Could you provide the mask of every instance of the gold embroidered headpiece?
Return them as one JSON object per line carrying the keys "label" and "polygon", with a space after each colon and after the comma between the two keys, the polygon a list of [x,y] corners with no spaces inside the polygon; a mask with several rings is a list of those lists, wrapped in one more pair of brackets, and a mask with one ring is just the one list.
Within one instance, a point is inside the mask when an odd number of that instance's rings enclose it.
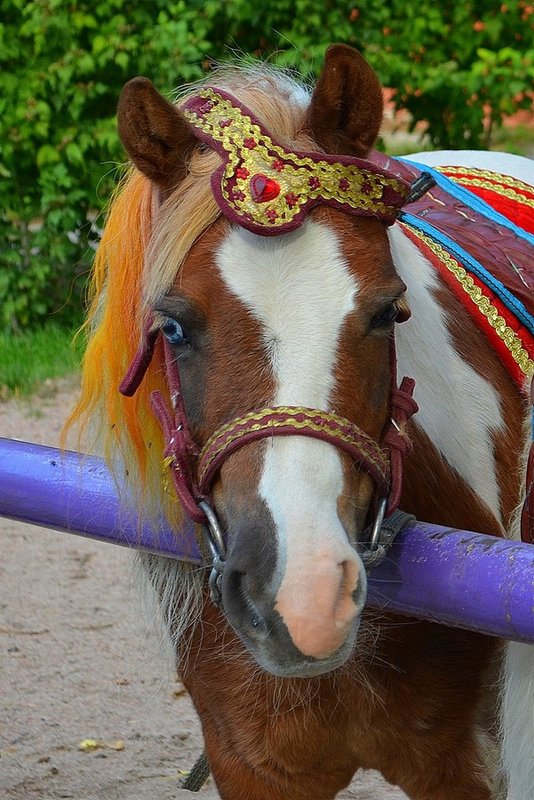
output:
{"label": "gold embroidered headpiece", "polygon": [[307,211],[319,204],[328,205],[353,215],[376,217],[387,226],[394,223],[410,192],[410,186],[397,176],[364,159],[347,156],[288,151],[278,144],[252,113],[232,96],[221,90],[208,87],[187,101],[181,110],[197,137],[219,153],[224,161],[212,176],[213,192],[220,209],[230,220],[255,233],[262,235],[277,235],[294,229],[301,224]]}

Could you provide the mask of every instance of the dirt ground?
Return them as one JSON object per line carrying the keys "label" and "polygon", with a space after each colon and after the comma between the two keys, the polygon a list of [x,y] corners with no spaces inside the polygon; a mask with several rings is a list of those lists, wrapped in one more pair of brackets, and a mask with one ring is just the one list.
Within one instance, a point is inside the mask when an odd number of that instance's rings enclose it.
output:
{"label": "dirt ground", "polygon": [[[183,800],[196,796],[180,788],[181,772],[189,769],[203,748],[200,726],[191,703],[170,669],[158,635],[144,613],[130,568],[131,555],[121,548],[0,519],[0,797],[9,800],[56,800],[61,797],[82,800]],[[76,396],[76,382],[72,380],[45,385],[36,398],[0,403],[0,436],[57,446],[60,427]],[[340,800],[406,800],[405,794],[385,783],[375,772],[358,774],[349,788],[339,795]],[[214,800],[219,797],[211,778],[197,796],[202,800]]]}

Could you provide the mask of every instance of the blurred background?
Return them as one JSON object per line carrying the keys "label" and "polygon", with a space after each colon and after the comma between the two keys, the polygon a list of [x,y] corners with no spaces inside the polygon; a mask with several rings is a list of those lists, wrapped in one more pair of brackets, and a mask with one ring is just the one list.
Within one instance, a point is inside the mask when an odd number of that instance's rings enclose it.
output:
{"label": "blurred background", "polygon": [[414,0],[149,0],[80,0],[0,0],[0,399],[33,390],[35,383],[76,369],[83,343],[74,350],[69,343],[83,316],[84,291],[107,200],[120,175],[124,157],[115,129],[115,110],[122,85],[138,74],[149,76],[162,93],[171,95],[174,88],[203,76],[214,63],[250,56],[293,70],[311,81],[320,69],[325,48],[331,42],[346,42],[363,52],[385,85],[386,115],[380,147],[395,155],[426,148],[501,149],[533,156],[534,6],[523,0],[442,0],[422,5]]}

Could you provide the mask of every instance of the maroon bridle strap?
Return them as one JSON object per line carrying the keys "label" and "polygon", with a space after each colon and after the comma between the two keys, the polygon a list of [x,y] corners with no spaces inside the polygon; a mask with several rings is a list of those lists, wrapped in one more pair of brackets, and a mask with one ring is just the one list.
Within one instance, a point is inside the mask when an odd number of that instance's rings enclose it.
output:
{"label": "maroon bridle strap", "polygon": [[[185,512],[193,522],[204,524],[207,517],[197,503],[203,499],[198,489],[195,477],[195,464],[200,452],[191,435],[184,405],[179,374],[170,344],[163,338],[167,380],[172,407],[172,411],[160,391],[152,391],[151,400],[152,409],[161,426],[165,447],[164,451],[165,467],[169,469],[177,495]],[[149,319],[144,326],[141,344],[130,365],[119,387],[120,393],[129,397],[134,395],[140,385],[151,362],[160,332],[157,328],[153,330],[153,322]]]}
{"label": "maroon bridle strap", "polygon": [[207,494],[225,459],[235,451],[250,443],[275,436],[293,436],[298,435],[311,437],[330,444],[347,453],[356,464],[365,468],[374,481],[381,495],[385,496],[389,489],[390,481],[389,460],[385,451],[381,449],[375,441],[350,421],[333,413],[304,407],[278,406],[253,411],[219,428],[206,443],[199,457],[198,468],[199,488],[202,493]]}
{"label": "maroon bridle strap", "polygon": [[[413,447],[406,430],[406,423],[418,410],[418,406],[412,395],[415,387],[415,379],[404,377],[399,387],[392,385],[390,396],[390,403],[391,415],[389,425],[382,439],[382,447],[389,452],[391,482],[389,490],[386,516],[391,515],[399,507],[402,491],[403,462]],[[396,365],[393,363],[392,383],[396,381]]]}
{"label": "maroon bridle strap", "polygon": [[[286,406],[259,409],[233,420],[217,429],[200,451],[191,434],[184,405],[177,362],[170,344],[163,338],[167,378],[172,409],[159,391],[153,392],[151,398],[152,409],[161,426],[165,445],[164,456],[166,465],[170,470],[177,495],[186,513],[196,523],[206,523],[206,516],[199,504],[208,498],[214,481],[224,461],[233,453],[250,443],[275,436],[308,436],[331,444],[349,455],[357,466],[364,469],[373,479],[380,497],[388,497],[387,516],[398,508],[402,487],[403,460],[411,449],[411,443],[405,432],[405,423],[418,409],[412,395],[415,381],[404,377],[400,387],[396,387],[396,365],[394,340],[391,345],[392,384],[390,394],[391,420],[383,436],[381,445],[350,421],[333,413],[314,409]],[[127,396],[133,395],[140,384],[152,358],[159,333],[146,324],[142,344],[120,386],[120,392]]]}

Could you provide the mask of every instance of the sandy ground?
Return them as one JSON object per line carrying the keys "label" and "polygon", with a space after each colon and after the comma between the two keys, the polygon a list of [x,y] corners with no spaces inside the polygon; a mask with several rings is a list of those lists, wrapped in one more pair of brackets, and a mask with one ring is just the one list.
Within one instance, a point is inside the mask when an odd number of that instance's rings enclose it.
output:
{"label": "sandy ground", "polygon": [[[0,798],[12,800],[55,800],[62,797],[80,800],[183,800],[196,796],[180,788],[181,770],[188,770],[203,748],[199,722],[188,698],[170,670],[158,636],[143,611],[130,570],[130,554],[120,548],[0,519]],[[46,385],[32,400],[0,402],[0,436],[57,445],[60,427],[77,393],[74,380]],[[383,782],[376,773],[361,773],[340,796],[340,800],[406,800],[405,794]],[[197,796],[203,800],[214,800],[219,797],[211,778]],[[84,750],[79,747],[85,740],[97,740],[98,749]]]}

